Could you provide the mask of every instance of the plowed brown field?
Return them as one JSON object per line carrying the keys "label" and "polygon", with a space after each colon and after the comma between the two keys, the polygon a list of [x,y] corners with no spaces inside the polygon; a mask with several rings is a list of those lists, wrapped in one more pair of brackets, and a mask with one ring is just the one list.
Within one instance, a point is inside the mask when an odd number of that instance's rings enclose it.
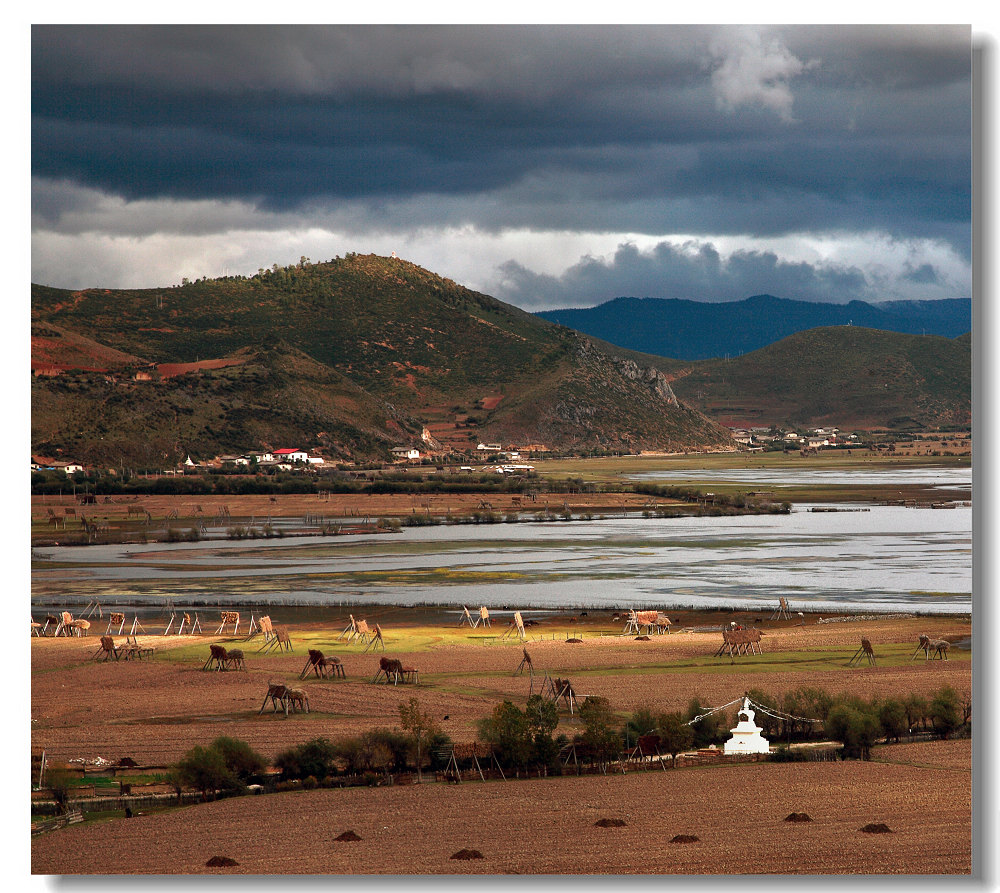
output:
{"label": "plowed brown field", "polygon": [[[876,763],[759,764],[589,777],[286,793],[210,803],[162,814],[69,828],[32,840],[32,870],[36,873],[256,873],[269,874],[542,873],[593,874],[806,873],[968,873],[971,866],[971,810],[968,772],[943,774],[939,769]],[[215,854],[237,860],[236,868],[206,869],[205,862]],[[483,860],[455,861],[450,856],[465,847],[483,852]],[[947,762],[959,741],[928,745]],[[886,823],[892,834],[864,834],[858,829],[869,823]],[[783,821],[790,812],[806,812],[814,821],[800,824]],[[625,819],[626,827],[594,827],[604,817]],[[334,838],[352,829],[362,840],[345,844]],[[677,833],[698,836],[695,844],[670,843]]]}
{"label": "plowed brown field", "polygon": [[[32,840],[32,871],[44,873],[170,873],[203,871],[211,855],[232,856],[240,866],[216,871],[280,873],[571,873],[968,872],[971,858],[970,743],[945,741],[878,748],[873,763],[745,764],[610,776],[288,793],[210,803],[166,813],[67,828]],[[153,661],[94,662],[99,639],[32,639],[32,751],[59,760],[130,757],[142,765],[167,766],[193,747],[223,734],[242,739],[267,756],[320,735],[334,739],[399,723],[398,705],[413,695],[459,743],[476,739],[476,722],[505,697],[523,705],[530,678],[512,675],[522,656],[521,642],[472,640],[465,629],[428,627],[431,609],[414,611],[412,637],[398,624],[387,632],[387,654],[420,669],[420,686],[371,686],[379,656],[336,640],[343,617],[291,627],[295,653],[258,655],[259,639],[242,643],[213,636],[140,638],[157,648]],[[604,695],[622,714],[643,706],[683,710],[695,694],[708,704],[727,703],[753,687],[774,695],[804,685],[869,697],[932,692],[948,683],[964,696],[972,689],[969,653],[955,648],[949,661],[908,660],[920,632],[957,641],[971,632],[968,620],[930,617],[804,625],[765,625],[762,656],[710,659],[722,639],[719,633],[676,633],[642,642],[620,636],[594,637],[610,618],[546,619],[530,633],[557,638],[527,643],[537,672],[570,677],[579,695]],[[257,715],[269,679],[296,680],[310,646],[343,658],[347,680],[305,679],[312,713]],[[202,672],[210,641],[244,648],[248,672]],[[862,634],[881,657],[879,667],[846,668]],[[875,836],[857,831],[868,822],[886,822],[895,833]],[[462,847],[482,851],[484,860],[449,860]],[[593,828],[601,817],[625,818],[628,828]],[[363,837],[358,843],[334,842],[333,837],[351,828]],[[573,735],[580,721],[565,715],[558,731]],[[813,823],[784,823],[790,812],[807,812]],[[558,629],[583,634],[583,643],[570,646]],[[671,844],[676,834],[696,834],[698,843]]]}

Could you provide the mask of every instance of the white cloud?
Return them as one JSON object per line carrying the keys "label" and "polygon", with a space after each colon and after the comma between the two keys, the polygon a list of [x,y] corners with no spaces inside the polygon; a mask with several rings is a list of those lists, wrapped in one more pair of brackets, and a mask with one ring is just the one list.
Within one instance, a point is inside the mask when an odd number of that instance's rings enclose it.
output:
{"label": "white cloud", "polygon": [[758,105],[775,111],[786,123],[792,120],[793,97],[789,81],[808,68],[819,64],[815,60],[805,63],[792,54],[778,37],[765,35],[760,29],[747,27],[722,30],[711,42],[709,50],[713,58],[711,82],[717,105],[724,110],[734,110],[740,106]]}

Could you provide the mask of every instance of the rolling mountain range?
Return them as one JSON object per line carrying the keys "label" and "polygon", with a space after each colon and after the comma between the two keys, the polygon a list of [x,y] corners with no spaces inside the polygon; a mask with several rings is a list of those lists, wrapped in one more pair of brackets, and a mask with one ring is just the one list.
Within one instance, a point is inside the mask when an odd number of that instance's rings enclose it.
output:
{"label": "rolling mountain range", "polygon": [[847,325],[904,333],[937,335],[953,338],[971,330],[971,300],[965,299],[927,301],[896,301],[871,304],[855,300],[847,304],[817,303],[783,299],[760,294],[741,301],[714,303],[675,299],[621,297],[591,308],[546,310],[536,315],[615,345],[638,352],[685,360],[733,357],[756,350],[799,332],[820,327]]}
{"label": "rolling mountain range", "polygon": [[[256,276],[209,279],[161,289],[71,291],[32,285],[32,453],[98,464],[159,468],[191,455],[197,458],[264,447],[293,446],[322,450],[330,459],[387,459],[393,446],[416,445],[425,450],[470,451],[481,441],[515,445],[541,444],[558,451],[733,449],[727,425],[836,425],[847,429],[908,428],[967,425],[971,417],[971,338],[905,334],[846,325],[808,329],[741,356],[693,362],[638,352],[589,337],[471,290],[397,258],[352,255],[327,262],[260,271]],[[737,321],[713,323],[716,329],[740,329]],[[728,305],[709,305],[715,314]]]}
{"label": "rolling mountain range", "polygon": [[882,428],[901,430],[971,425],[971,335],[952,338],[904,334],[850,326],[836,326],[802,331],[754,352],[727,360],[706,360],[680,367],[669,364],[667,377],[679,398],[724,424],[734,426],[780,424],[801,429],[832,424],[848,430]]}
{"label": "rolling mountain range", "polygon": [[319,448],[335,459],[385,458],[396,444],[469,450],[482,440],[507,444],[543,444],[555,450],[685,450],[732,447],[730,432],[678,401],[660,369],[602,351],[587,338],[398,259],[354,254],[328,262],[262,270],[256,276],[208,279],[164,289],[71,291],[32,285],[32,451],[37,454],[70,456],[84,462],[160,467],[192,454],[195,458],[268,446]]}

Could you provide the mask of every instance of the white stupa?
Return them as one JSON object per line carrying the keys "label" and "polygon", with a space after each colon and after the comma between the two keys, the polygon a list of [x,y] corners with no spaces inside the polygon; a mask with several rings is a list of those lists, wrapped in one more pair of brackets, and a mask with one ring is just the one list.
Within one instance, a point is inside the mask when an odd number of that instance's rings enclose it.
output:
{"label": "white stupa", "polygon": [[769,753],[769,742],[759,734],[763,729],[754,723],[755,712],[751,709],[749,699],[745,697],[743,706],[738,715],[738,725],[731,730],[733,737],[724,743],[724,752],[728,754],[738,754]]}

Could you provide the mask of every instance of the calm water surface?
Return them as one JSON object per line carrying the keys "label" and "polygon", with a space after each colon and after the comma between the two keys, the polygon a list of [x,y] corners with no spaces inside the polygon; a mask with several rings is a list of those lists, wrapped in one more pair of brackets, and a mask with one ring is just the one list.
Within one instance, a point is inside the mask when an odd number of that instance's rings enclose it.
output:
{"label": "calm water surface", "polygon": [[[583,521],[404,528],[401,533],[321,538],[289,537],[264,541],[34,549],[33,600],[40,605],[55,588],[64,596],[106,593],[105,604],[117,598],[202,602],[332,604],[349,602],[550,607],[771,607],[784,595],[796,610],[822,610],[971,612],[972,510],[968,506],[947,510],[875,506],[866,511],[812,513],[809,506],[797,506],[790,515],[662,519],[631,517]],[[970,470],[907,468],[907,482],[935,481],[950,487],[972,482]],[[770,470],[755,475],[753,483],[769,483]],[[928,474],[948,471],[944,479]]]}

